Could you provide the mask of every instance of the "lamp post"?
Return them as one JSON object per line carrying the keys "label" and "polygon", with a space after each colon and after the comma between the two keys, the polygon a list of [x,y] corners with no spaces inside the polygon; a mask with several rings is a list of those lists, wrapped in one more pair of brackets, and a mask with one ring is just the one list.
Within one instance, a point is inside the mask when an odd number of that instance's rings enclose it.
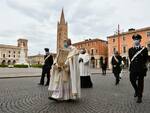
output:
{"label": "lamp post", "polygon": [[118,49],[119,55],[121,51],[120,50],[120,27],[118,23]]}

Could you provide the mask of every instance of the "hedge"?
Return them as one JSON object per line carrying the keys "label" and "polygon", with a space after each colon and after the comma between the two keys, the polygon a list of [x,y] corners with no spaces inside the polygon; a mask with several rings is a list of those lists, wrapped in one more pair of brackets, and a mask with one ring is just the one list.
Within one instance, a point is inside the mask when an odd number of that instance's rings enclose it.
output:
{"label": "hedge", "polygon": [[34,65],[30,65],[30,67],[37,68],[42,68],[44,66],[41,64],[32,64]]}
{"label": "hedge", "polygon": [[0,67],[8,67],[8,65],[0,65]]}
{"label": "hedge", "polygon": [[17,68],[28,68],[28,65],[20,64],[15,64],[14,67]]}

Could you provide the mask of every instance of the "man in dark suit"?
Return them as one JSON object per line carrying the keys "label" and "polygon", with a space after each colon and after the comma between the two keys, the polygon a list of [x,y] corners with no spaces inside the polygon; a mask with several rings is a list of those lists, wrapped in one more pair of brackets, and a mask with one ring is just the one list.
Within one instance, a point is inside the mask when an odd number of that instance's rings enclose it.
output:
{"label": "man in dark suit", "polygon": [[122,58],[119,54],[117,50],[114,54],[114,56],[112,58],[111,62],[112,66],[112,70],[116,79],[116,83],[114,84],[118,85],[120,80],[120,76],[118,75],[121,73],[122,67],[121,69],[122,62]]}
{"label": "man in dark suit", "polygon": [[46,55],[44,57],[44,64],[42,68],[42,73],[39,85],[44,85],[44,82],[45,74],[47,74],[47,81],[45,85],[46,86],[48,86],[50,81],[50,70],[53,63],[53,56],[49,53],[49,49],[47,48],[45,48],[45,51]]}
{"label": "man in dark suit", "polygon": [[144,85],[144,76],[146,76],[147,69],[146,64],[148,57],[148,51],[146,47],[142,47],[140,44],[142,37],[141,35],[137,34],[135,35],[133,35],[132,38],[134,42],[134,47],[132,47],[129,49],[129,53],[127,54],[129,54],[130,66],[129,70],[130,72],[130,81],[135,91],[134,97],[138,97],[137,102],[137,103],[141,103],[142,101],[142,97]]}

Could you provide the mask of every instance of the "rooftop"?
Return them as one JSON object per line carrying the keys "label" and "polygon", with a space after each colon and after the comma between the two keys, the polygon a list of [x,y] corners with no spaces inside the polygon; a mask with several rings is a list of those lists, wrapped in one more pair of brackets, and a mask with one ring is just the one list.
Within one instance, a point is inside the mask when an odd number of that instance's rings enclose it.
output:
{"label": "rooftop", "polygon": [[11,45],[0,44],[0,48],[9,48],[12,49],[10,48],[21,49],[17,46]]}
{"label": "rooftop", "polygon": [[103,42],[108,42],[105,40],[101,40],[103,39],[94,38],[96,39],[86,39],[83,41],[78,42],[73,44],[74,45],[86,43],[89,42],[87,43],[92,42],[100,41]]}
{"label": "rooftop", "polygon": [[[128,30],[127,32],[121,32],[119,35],[123,35],[135,33],[143,31],[147,31],[150,30],[150,27],[144,27],[146,28],[137,29],[133,29],[133,28]],[[119,34],[115,34],[107,37],[108,38],[112,38],[118,36],[118,35]]]}

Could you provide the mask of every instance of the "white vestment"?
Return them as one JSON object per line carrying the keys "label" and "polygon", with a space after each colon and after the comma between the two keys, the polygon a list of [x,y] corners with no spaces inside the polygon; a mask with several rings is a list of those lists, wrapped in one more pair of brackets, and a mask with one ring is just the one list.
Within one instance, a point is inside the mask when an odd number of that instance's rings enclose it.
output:
{"label": "white vestment", "polygon": [[76,99],[80,98],[81,94],[80,85],[80,78],[79,65],[78,61],[79,51],[73,46],[71,46],[69,47],[70,51],[68,57],[66,61],[66,65],[70,66],[69,67],[70,72],[71,86],[72,99]]}
{"label": "white vestment", "polygon": [[89,64],[90,57],[88,53],[84,53],[86,54],[79,54],[79,60],[82,59],[84,59],[82,60],[84,61],[79,63],[80,71],[80,76],[89,76],[90,75],[90,71]]}
{"label": "white vestment", "polygon": [[[57,66],[57,62],[55,62],[56,61],[58,60],[53,61],[56,66],[54,66],[52,68],[51,75],[50,84],[48,89],[50,94],[50,97],[60,100],[63,100],[76,99],[80,97],[80,80],[78,64],[77,65],[78,60],[77,49],[72,46],[70,46],[69,49],[69,54],[65,63],[67,66],[67,68],[59,70],[60,69],[56,68]],[[57,59],[57,57],[55,58]]]}

